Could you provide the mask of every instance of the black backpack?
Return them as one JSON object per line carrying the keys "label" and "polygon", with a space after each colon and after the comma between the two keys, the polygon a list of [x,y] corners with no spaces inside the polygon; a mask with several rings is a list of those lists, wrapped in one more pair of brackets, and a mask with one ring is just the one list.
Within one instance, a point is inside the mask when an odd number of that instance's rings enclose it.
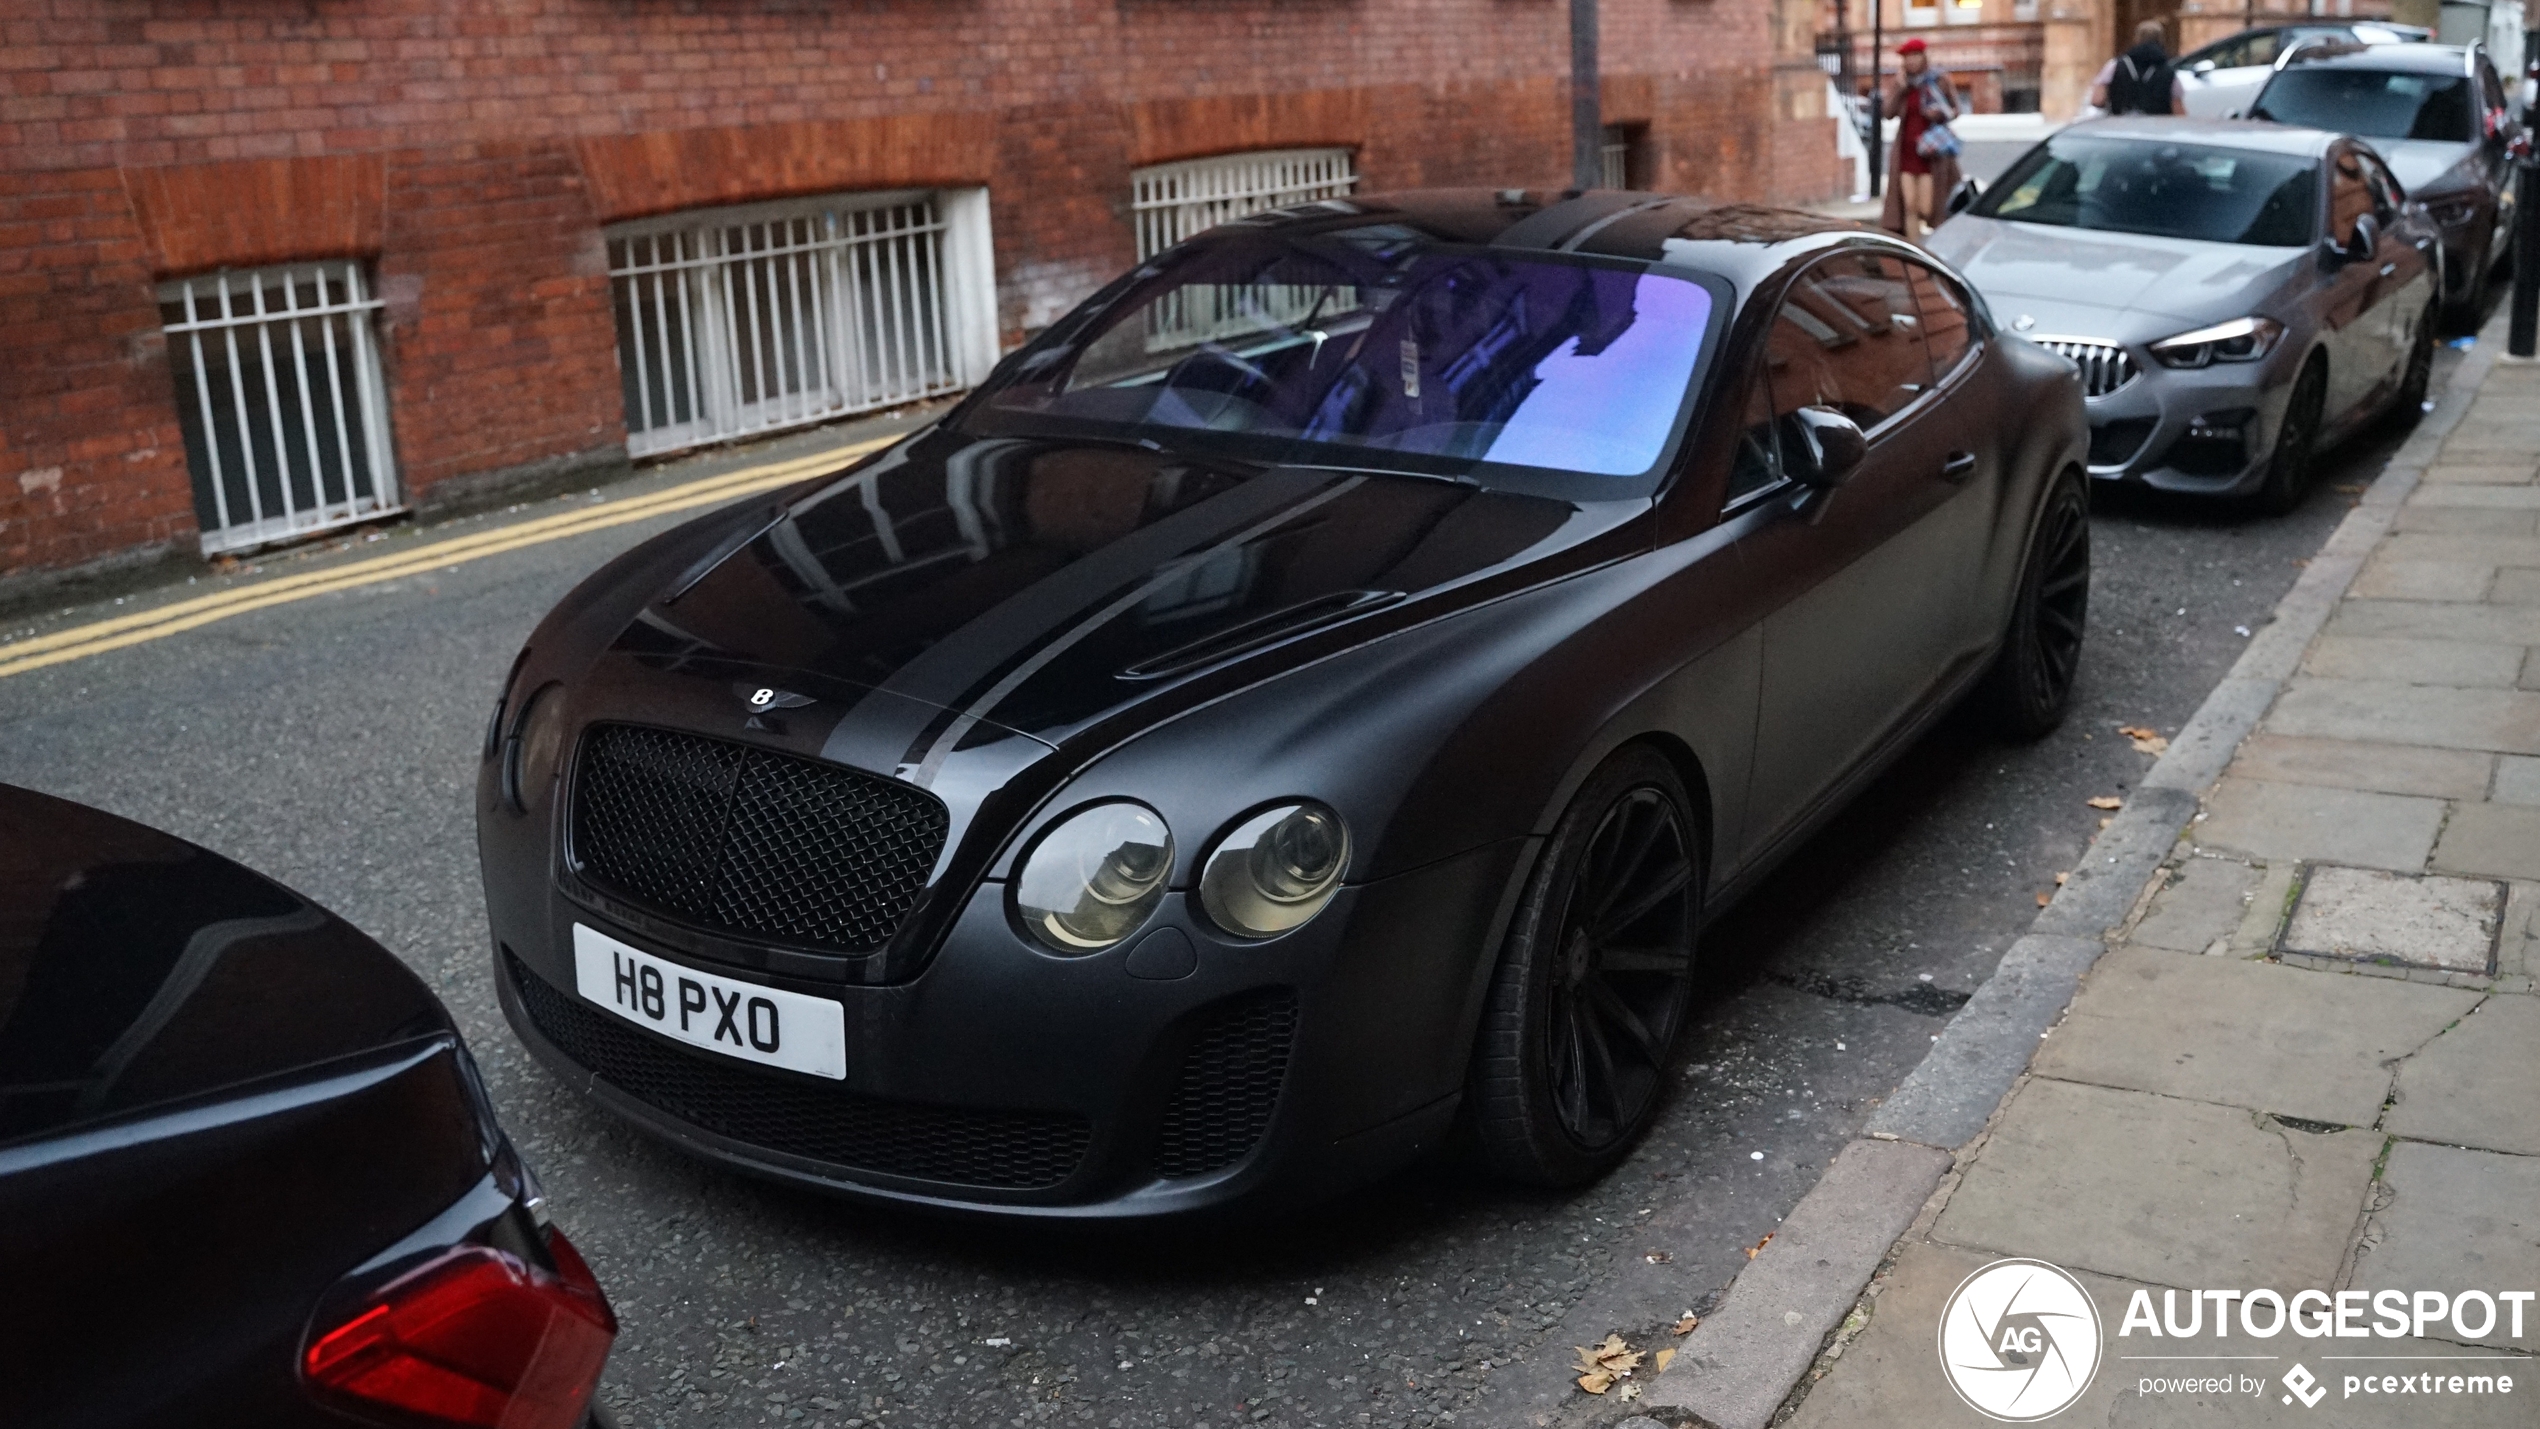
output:
{"label": "black backpack", "polygon": [[2157,44],[2147,43],[2136,46],[2118,59],[2108,85],[2108,112],[2115,115],[2132,114],[2166,115],[2172,113],[2173,67],[2165,51]]}

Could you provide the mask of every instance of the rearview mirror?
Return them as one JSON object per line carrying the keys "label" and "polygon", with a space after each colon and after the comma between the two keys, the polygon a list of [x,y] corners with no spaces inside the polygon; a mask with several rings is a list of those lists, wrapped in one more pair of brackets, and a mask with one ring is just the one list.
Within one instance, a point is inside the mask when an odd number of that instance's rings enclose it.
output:
{"label": "rearview mirror", "polygon": [[1855,421],[1828,406],[1801,407],[1792,413],[1788,430],[1793,439],[1784,445],[1788,476],[1816,490],[1830,491],[1842,485],[1860,466],[1867,454],[1867,439]]}
{"label": "rearview mirror", "polygon": [[2361,261],[2372,257],[2376,251],[2379,234],[2378,220],[2373,214],[2367,213],[2358,216],[2349,232],[2342,240],[2333,235],[2325,241],[2332,257],[2345,262]]}

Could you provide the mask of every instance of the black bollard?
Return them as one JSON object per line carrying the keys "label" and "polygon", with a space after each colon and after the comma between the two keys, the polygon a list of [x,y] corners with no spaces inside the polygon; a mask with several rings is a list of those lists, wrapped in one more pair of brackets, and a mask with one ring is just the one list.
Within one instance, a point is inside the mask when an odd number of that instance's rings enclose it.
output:
{"label": "black bollard", "polygon": [[2527,155],[2517,162],[2517,188],[2513,241],[2514,271],[2510,301],[2509,354],[2518,358],[2532,358],[2540,341],[2540,221],[2533,218],[2535,208],[2540,208],[2540,162]]}

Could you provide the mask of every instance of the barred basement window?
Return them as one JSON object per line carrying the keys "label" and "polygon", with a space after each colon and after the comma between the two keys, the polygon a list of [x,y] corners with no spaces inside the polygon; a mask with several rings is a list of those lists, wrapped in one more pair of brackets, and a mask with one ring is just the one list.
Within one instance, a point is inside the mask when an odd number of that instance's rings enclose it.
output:
{"label": "barred basement window", "polygon": [[975,190],[839,195],[676,214],[606,229],[630,454],[642,456],[821,421],[958,391],[982,378],[998,354],[986,192]]}
{"label": "barred basement window", "polygon": [[402,510],[372,316],[380,308],[359,262],[325,262],[204,275],[165,283],[158,290],[204,553],[230,552]]}
{"label": "barred basement window", "polygon": [[1357,183],[1350,151],[1344,147],[1239,153],[1141,168],[1133,172],[1133,210],[1137,227],[1138,256],[1142,261],[1210,227],[1256,212],[1349,195]]}
{"label": "barred basement window", "polygon": [[1641,187],[1634,158],[1643,133],[1641,126],[1609,125],[1602,129],[1600,151],[1600,186],[1607,189],[1626,190]]}

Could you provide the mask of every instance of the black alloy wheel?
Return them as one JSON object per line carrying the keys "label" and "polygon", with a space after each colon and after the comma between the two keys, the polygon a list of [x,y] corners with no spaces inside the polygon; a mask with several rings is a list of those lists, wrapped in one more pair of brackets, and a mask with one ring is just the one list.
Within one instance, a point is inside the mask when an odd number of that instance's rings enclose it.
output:
{"label": "black alloy wheel", "polygon": [[2462,335],[2474,334],[2482,322],[2487,301],[2492,285],[2495,262],[2496,224],[2491,220],[2488,234],[2461,281],[2460,290],[2447,304],[2442,316],[2448,327]]}
{"label": "black alloy wheel", "polygon": [[2438,317],[2435,305],[2430,303],[2415,325],[2398,390],[2387,413],[2388,420],[2398,428],[2411,427],[2421,420],[2430,386]]}
{"label": "black alloy wheel", "polygon": [[2326,390],[2326,366],[2324,358],[2315,354],[2305,365],[2291,393],[2262,484],[2254,496],[2254,504],[2265,514],[2282,515],[2295,509],[2308,487],[2324,410]]}
{"label": "black alloy wheel", "polygon": [[2049,488],[2021,578],[2002,648],[1978,698],[2001,732],[2021,741],[2036,740],[2058,728],[2067,712],[2079,670],[2086,627],[2091,574],[2090,532],[2087,489],[2082,477],[2068,472]]}
{"label": "black alloy wheel", "polygon": [[1477,1043],[1468,1100],[1476,1139],[1489,1169],[1512,1180],[1550,1187],[1578,1186],[1600,1177],[1625,1157],[1661,1104],[1668,1065],[1689,1006],[1705,861],[1681,779],[1672,763],[1654,749],[1636,744],[1617,753],[1587,779],[1540,855],[1496,974]]}

